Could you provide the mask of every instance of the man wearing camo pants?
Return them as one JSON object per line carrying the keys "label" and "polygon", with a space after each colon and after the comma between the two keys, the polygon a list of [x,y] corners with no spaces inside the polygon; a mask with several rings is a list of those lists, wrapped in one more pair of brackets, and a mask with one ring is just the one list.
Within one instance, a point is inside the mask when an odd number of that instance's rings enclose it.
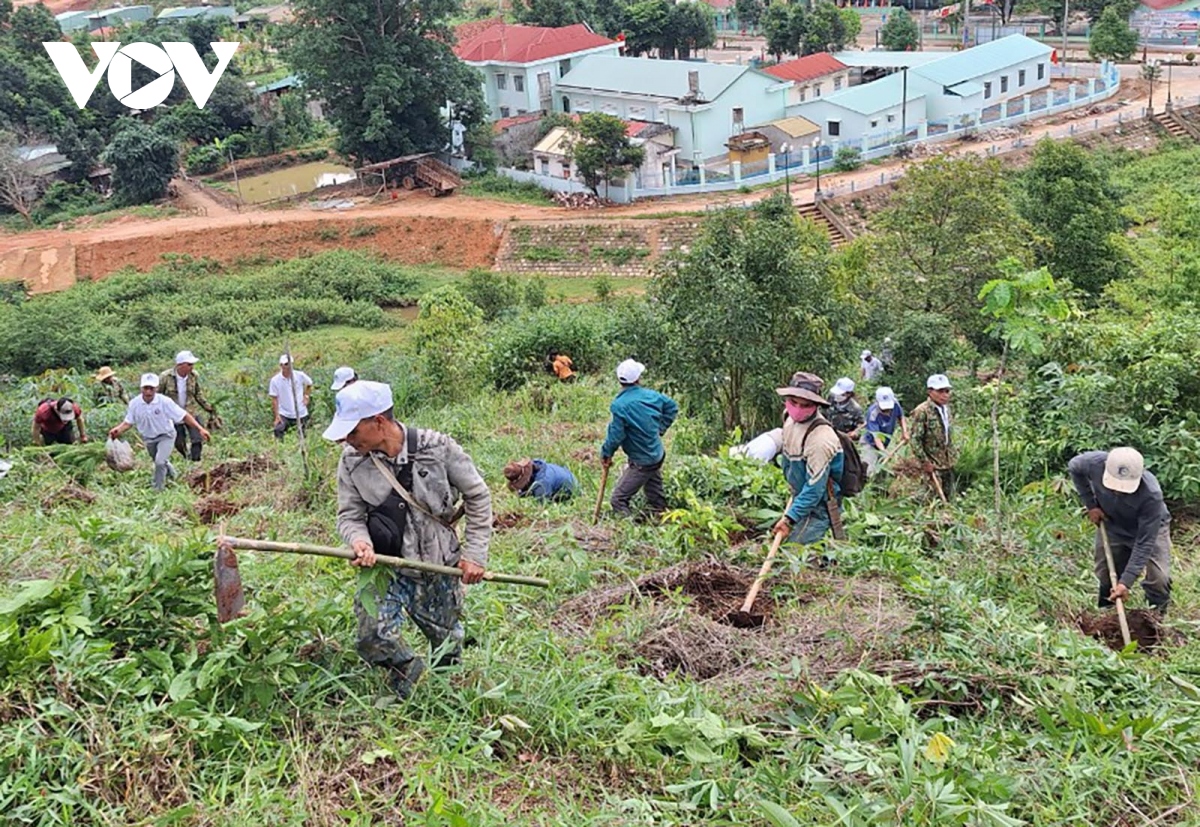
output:
{"label": "man wearing camo pants", "polygon": [[[353,565],[374,566],[377,553],[457,567],[462,570],[462,578],[391,568],[384,585],[356,595],[355,608],[358,624],[357,650],[364,660],[387,670],[390,685],[402,699],[408,697],[427,665],[405,638],[406,626],[413,623],[430,644],[436,667],[456,664],[460,659],[463,636],[462,613],[465,584],[477,583],[483,578],[492,528],[490,491],[470,457],[452,438],[436,431],[410,427],[394,420],[392,391],[387,384],[359,380],[337,393],[335,419],[324,433],[325,439],[346,444],[338,465],[338,532],[356,554]],[[465,513],[466,529],[462,548],[452,523]],[[456,503],[461,495],[461,514]]]}

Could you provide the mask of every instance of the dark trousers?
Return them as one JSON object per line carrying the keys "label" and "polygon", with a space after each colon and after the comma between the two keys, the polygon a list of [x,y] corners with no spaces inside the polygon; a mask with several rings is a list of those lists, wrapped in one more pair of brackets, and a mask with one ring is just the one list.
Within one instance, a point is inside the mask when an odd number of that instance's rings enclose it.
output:
{"label": "dark trousers", "polygon": [[631,514],[631,500],[643,488],[648,508],[652,514],[658,515],[665,511],[667,506],[663,486],[662,467],[665,457],[656,464],[644,466],[629,462],[614,490],[611,499],[611,506],[615,513],[626,515]]}
{"label": "dark trousers", "polygon": [[44,431],[41,432],[42,440],[44,445],[61,444],[67,445],[75,443],[74,422],[69,422],[57,433],[48,433]]}
{"label": "dark trousers", "polygon": [[[175,425],[175,435],[174,448],[179,454],[193,461],[200,461],[203,443],[199,429],[181,423]],[[190,438],[190,454],[188,448],[189,436]]]}
{"label": "dark trousers", "polygon": [[[284,417],[280,417],[280,423],[273,428],[273,432],[276,439],[281,440],[286,432],[291,428],[296,427],[298,421],[294,418]],[[309,431],[311,416],[305,416],[303,419],[303,425],[306,434]]]}
{"label": "dark trousers", "polygon": [[[1142,586],[1147,604],[1164,613],[1170,601],[1171,589],[1170,567],[1171,547],[1169,524],[1160,529],[1152,552],[1144,569]],[[1107,599],[1113,587],[1110,580],[1105,552],[1100,534],[1097,530],[1094,548],[1094,571],[1099,583],[1099,597],[1098,604],[1100,608],[1110,608],[1114,604]],[[1132,545],[1118,541],[1110,536],[1110,547],[1113,554],[1115,568],[1119,577],[1123,574],[1132,553]]]}

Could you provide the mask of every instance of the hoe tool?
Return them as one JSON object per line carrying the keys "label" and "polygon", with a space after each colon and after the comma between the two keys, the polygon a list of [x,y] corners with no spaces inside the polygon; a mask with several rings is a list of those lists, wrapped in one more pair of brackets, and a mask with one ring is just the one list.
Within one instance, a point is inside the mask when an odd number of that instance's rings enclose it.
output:
{"label": "hoe tool", "polygon": [[607,484],[610,465],[604,465],[602,468],[602,474],[600,483],[599,492],[592,519],[592,524],[596,525],[598,522]]}
{"label": "hoe tool", "polygon": [[[1101,538],[1105,554],[1111,584],[1113,588],[1118,582],[1114,559],[1105,525],[1101,521],[1099,528]],[[1128,646],[1131,641],[1131,636],[1126,615],[1123,598],[1116,598],[1116,604],[1119,623],[1124,645]]]}
{"label": "hoe tool", "polygon": [[751,609],[770,571],[774,559],[786,535],[782,533],[776,533],[769,550],[768,554],[763,563],[760,570],[739,610],[736,614],[741,619],[745,621],[745,625],[751,625],[749,621]]}
{"label": "hoe tool", "polygon": [[[351,560],[357,555],[348,548],[296,543],[285,543],[224,536],[217,539],[217,550],[214,560],[218,621],[223,623],[236,617],[244,607],[244,597],[234,549],[240,549],[333,557]],[[382,565],[456,577],[462,577],[462,572],[459,568],[377,554],[377,562]],[[549,587],[549,580],[536,577],[504,574],[488,571],[482,577],[486,581],[543,587]]]}

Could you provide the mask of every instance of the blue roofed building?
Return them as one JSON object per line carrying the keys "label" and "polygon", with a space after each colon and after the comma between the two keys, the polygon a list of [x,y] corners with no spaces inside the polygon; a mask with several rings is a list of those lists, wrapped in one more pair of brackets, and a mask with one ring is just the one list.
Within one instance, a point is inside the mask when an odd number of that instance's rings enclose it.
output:
{"label": "blue roofed building", "polygon": [[1023,35],[1015,34],[909,69],[909,83],[924,91],[929,120],[956,119],[960,116],[1044,89],[1050,85],[1050,71],[1052,48]]}
{"label": "blue roofed building", "polygon": [[89,10],[73,11],[64,12],[54,15],[62,32],[68,34],[72,32],[89,28],[89,17],[94,13]]}
{"label": "blue roofed building", "polygon": [[745,66],[694,61],[623,57],[595,54],[585,57],[555,84],[555,110],[574,113],[601,112],[627,120],[659,123],[674,127],[680,162],[695,164],[726,157],[728,139],[744,132],[746,125],[773,121],[783,117],[787,91],[793,84]]}
{"label": "blue roofed building", "polygon": [[927,119],[925,92],[911,83],[912,71],[906,89],[902,73],[895,73],[872,82],[852,87],[800,104],[789,107],[786,114],[805,118],[820,127],[822,140],[828,142],[856,140],[867,134],[880,131],[899,132],[903,124],[907,132],[916,129]]}
{"label": "blue roofed building", "polygon": [[231,6],[216,6],[200,5],[202,6],[178,7],[171,7],[163,9],[157,16],[155,20],[164,21],[181,20],[190,18],[213,17],[225,17],[232,21],[236,14],[236,9]]}

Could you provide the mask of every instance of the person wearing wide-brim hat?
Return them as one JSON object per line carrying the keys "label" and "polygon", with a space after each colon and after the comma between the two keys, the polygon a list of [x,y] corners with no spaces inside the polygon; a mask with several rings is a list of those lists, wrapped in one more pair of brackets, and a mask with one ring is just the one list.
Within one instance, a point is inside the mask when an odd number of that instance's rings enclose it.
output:
{"label": "person wearing wide-brim hat", "polygon": [[128,394],[110,366],[102,366],[97,372],[94,377],[97,384],[94,390],[94,403],[98,407],[110,404],[118,404],[127,405],[129,400]]}
{"label": "person wearing wide-brim hat", "polygon": [[531,497],[545,502],[566,500],[574,496],[578,488],[577,480],[567,467],[547,462],[542,459],[523,458],[509,463],[503,469],[509,488],[521,497]]}
{"label": "person wearing wide-brim hat", "polygon": [[836,501],[840,494],[840,482],[844,465],[844,456],[840,441],[832,425],[820,412],[830,404],[822,394],[823,381],[813,373],[796,372],[786,387],[777,388],[776,393],[783,398],[786,414],[783,430],[782,467],[793,496],[785,512],[772,531],[777,534],[787,534],[790,542],[805,544],[817,542],[831,530],[830,508],[839,507]]}
{"label": "person wearing wide-brim hat", "polygon": [[[1068,468],[1072,481],[1092,523],[1098,527],[1094,547],[1094,571],[1099,583],[1099,607],[1110,608],[1115,600],[1127,598],[1135,582],[1144,574],[1142,587],[1148,604],[1161,612],[1165,612],[1171,596],[1170,562],[1171,554],[1170,524],[1171,516],[1165,504],[1161,488],[1155,476],[1146,469],[1142,454],[1132,447],[1119,447],[1107,452],[1094,451],[1078,454],[1069,463]],[[1107,532],[1118,578],[1116,585],[1111,582],[1101,530]]]}

